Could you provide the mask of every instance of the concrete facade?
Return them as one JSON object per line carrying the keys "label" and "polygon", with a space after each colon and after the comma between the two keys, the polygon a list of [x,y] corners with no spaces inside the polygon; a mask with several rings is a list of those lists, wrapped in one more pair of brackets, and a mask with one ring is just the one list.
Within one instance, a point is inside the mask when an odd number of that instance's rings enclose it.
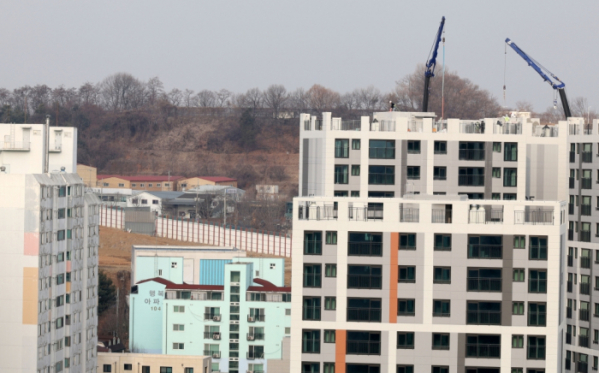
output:
{"label": "concrete facade", "polygon": [[143,373],[160,373],[160,368],[169,368],[172,373],[211,373],[211,358],[208,356],[183,356],[155,354],[117,353],[98,353],[97,368],[97,373],[124,373],[129,371]]}

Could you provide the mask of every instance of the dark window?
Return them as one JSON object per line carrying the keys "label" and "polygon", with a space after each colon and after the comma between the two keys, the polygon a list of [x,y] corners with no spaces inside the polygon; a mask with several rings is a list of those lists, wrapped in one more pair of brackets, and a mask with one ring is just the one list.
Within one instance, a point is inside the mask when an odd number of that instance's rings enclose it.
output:
{"label": "dark window", "polygon": [[173,373],[172,371],[172,367],[160,367],[160,373]]}
{"label": "dark window", "polygon": [[528,326],[546,326],[546,303],[534,303],[528,302]]}
{"label": "dark window", "polygon": [[449,317],[450,315],[450,300],[433,300],[433,316],[436,317]]}
{"label": "dark window", "polygon": [[492,168],[492,177],[495,178],[501,178],[501,168],[497,167],[493,167],[495,168]]}
{"label": "dark window", "polygon": [[459,160],[485,160],[485,142],[459,142]]}
{"label": "dark window", "polygon": [[303,297],[303,320],[321,320],[321,297]]}
{"label": "dark window", "polygon": [[360,192],[358,191],[351,191],[351,197],[358,197],[360,196]]}
{"label": "dark window", "polygon": [[451,251],[451,234],[435,234],[435,237],[434,250],[439,251]]}
{"label": "dark window", "polygon": [[547,293],[547,272],[544,270],[529,270],[529,293]]}
{"label": "dark window", "polygon": [[336,245],[337,243],[337,231],[327,231],[326,234],[326,244],[331,245]]}
{"label": "dark window", "polygon": [[320,288],[322,279],[321,280],[322,274],[322,264],[304,264],[303,285],[305,287],[311,287]]}
{"label": "dark window", "polygon": [[325,277],[336,277],[337,272],[337,268],[336,264],[325,264]]}
{"label": "dark window", "polygon": [[518,144],[516,143],[510,143],[506,142],[504,145],[504,161],[517,161],[518,159]]}
{"label": "dark window", "polygon": [[348,191],[334,191],[334,197],[347,197],[348,195]]}
{"label": "dark window", "polygon": [[358,265],[348,265],[348,289],[382,289],[382,266]]}
{"label": "dark window", "polygon": [[493,259],[502,259],[502,236],[469,236],[468,258]]}
{"label": "dark window", "polygon": [[407,144],[408,148],[408,153],[411,154],[420,154],[421,152],[421,142],[418,140],[408,140]]}
{"label": "dark window", "polygon": [[302,353],[320,353],[320,330],[302,330]]}
{"label": "dark window", "polygon": [[500,373],[500,368],[493,368],[473,367],[466,367],[465,373]]}
{"label": "dark window", "polygon": [[547,237],[530,237],[529,254],[529,259],[534,260],[547,260]]}
{"label": "dark window", "polygon": [[415,314],[415,300],[413,299],[398,299],[398,315],[401,316],[414,316]]}
{"label": "dark window", "polygon": [[490,325],[501,325],[501,302],[496,302],[472,301],[467,303],[467,324]]}
{"label": "dark window", "polygon": [[397,365],[396,372],[397,373],[413,373],[413,365]]}
{"label": "dark window", "polygon": [[528,339],[528,348],[527,359],[534,359],[545,360],[545,337],[529,336]]}
{"label": "dark window", "polygon": [[380,365],[372,364],[346,364],[346,373],[380,373]]}
{"label": "dark window", "polygon": [[400,349],[414,349],[414,332],[398,332],[397,335],[397,348]]}
{"label": "dark window", "polygon": [[347,331],[347,348],[346,353],[349,354],[372,355],[381,355],[381,332],[355,331]]}
{"label": "dark window", "polygon": [[524,302],[513,302],[513,307],[512,314],[515,315],[524,315]]}
{"label": "dark window", "polygon": [[304,234],[304,255],[322,255],[322,232],[310,232],[306,231]]}
{"label": "dark window", "polygon": [[124,364],[124,370],[132,370],[132,364]]}
{"label": "dark window", "polygon": [[382,256],[382,233],[351,232],[349,233],[348,252],[348,256]]}
{"label": "dark window", "polygon": [[522,335],[513,335],[512,338],[512,348],[523,348],[524,342],[524,336]]}
{"label": "dark window", "polygon": [[434,283],[445,284],[450,284],[451,282],[451,267],[434,267]]}
{"label": "dark window", "polygon": [[517,194],[515,193],[504,193],[503,196],[503,200],[517,200]]}
{"label": "dark window", "polygon": [[335,158],[348,158],[349,156],[349,140],[347,139],[335,139]]}
{"label": "dark window", "polygon": [[434,144],[434,153],[437,154],[447,154],[447,142],[445,141],[435,141]]}
{"label": "dark window", "polygon": [[360,165],[352,165],[351,170],[351,175],[354,176],[359,176],[360,174]]}
{"label": "dark window", "polygon": [[324,343],[335,343],[336,339],[336,330],[324,330]]}
{"label": "dark window", "polygon": [[393,198],[394,196],[394,192],[376,191],[369,191],[368,193],[368,197],[371,198]]}
{"label": "dark window", "polygon": [[432,347],[433,349],[442,350],[449,350],[450,346],[450,335],[445,333],[433,333],[432,343]]}
{"label": "dark window", "polygon": [[449,373],[449,367],[447,366],[433,366],[431,370],[431,373]]}
{"label": "dark window", "polygon": [[415,283],[415,277],[416,267],[414,266],[399,266],[399,271],[398,282],[402,283]]}
{"label": "dark window", "polygon": [[420,166],[407,166],[407,179],[410,180],[420,180]]}
{"label": "dark window", "polygon": [[514,236],[514,248],[520,248],[524,249],[525,247],[525,236]]}
{"label": "dark window", "polygon": [[495,292],[501,292],[502,288],[502,270],[498,268],[468,268],[467,290],[470,291]]}
{"label": "dark window", "polygon": [[433,176],[434,180],[446,180],[446,167],[434,167],[434,171]]}
{"label": "dark window", "polygon": [[525,273],[524,269],[520,268],[521,269],[515,268],[517,269],[513,269],[513,281],[516,282],[524,282],[525,280]]}
{"label": "dark window", "polygon": [[366,298],[348,298],[347,303],[347,321],[368,322],[381,322],[381,299],[377,298],[372,299]]}
{"label": "dark window", "polygon": [[485,358],[500,358],[501,337],[498,335],[467,335],[466,357]]}
{"label": "dark window", "polygon": [[416,248],[416,234],[412,233],[404,233],[400,234],[399,246],[399,250],[415,250]]}
{"label": "dark window", "polygon": [[395,166],[369,166],[369,172],[368,179],[370,185],[395,185],[395,172],[394,174]]}
{"label": "dark window", "polygon": [[361,145],[360,140],[361,139],[352,139],[352,150],[360,150]]}
{"label": "dark window", "polygon": [[504,172],[503,185],[505,187],[516,187],[517,185],[517,169],[515,168],[504,168]]}
{"label": "dark window", "polygon": [[335,165],[334,172],[334,183],[337,184],[348,184],[348,165]]}
{"label": "dark window", "polygon": [[369,159],[395,159],[395,140],[369,140]]}
{"label": "dark window", "polygon": [[302,362],[301,364],[302,368],[301,373],[320,373],[320,363],[318,362]]}
{"label": "dark window", "polygon": [[460,186],[484,186],[484,168],[480,167],[479,168],[467,167],[459,167],[458,184]]}
{"label": "dark window", "polygon": [[493,152],[499,152],[500,154],[501,150],[501,142],[493,142]]}
{"label": "dark window", "polygon": [[103,372],[108,373],[112,372],[112,365],[108,364],[104,364],[103,367]]}

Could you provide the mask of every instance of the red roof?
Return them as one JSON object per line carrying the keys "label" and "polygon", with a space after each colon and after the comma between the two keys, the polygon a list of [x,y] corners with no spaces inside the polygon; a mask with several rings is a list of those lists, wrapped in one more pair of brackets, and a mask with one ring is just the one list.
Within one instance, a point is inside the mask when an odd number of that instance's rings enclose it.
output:
{"label": "red roof", "polygon": [[262,286],[252,286],[248,287],[248,291],[255,291],[278,292],[291,292],[291,287],[279,287],[266,280],[258,278],[253,278],[253,282],[258,284]]}
{"label": "red roof", "polygon": [[141,182],[144,181],[150,182],[167,181],[165,182],[171,181],[175,181],[184,178],[181,176],[175,176],[153,175],[130,176],[112,175],[97,175],[97,180],[101,180],[114,177],[115,178],[119,178],[124,180]]}
{"label": "red roof", "polygon": [[198,178],[214,182],[222,182],[237,181],[237,180],[232,178],[220,176],[199,176]]}
{"label": "red roof", "polygon": [[139,284],[152,281],[160,283],[166,286],[166,289],[173,290],[224,290],[224,286],[218,285],[206,285],[184,284],[186,283],[180,284],[176,284],[170,281],[160,277],[156,277],[154,278],[148,279],[137,282]]}

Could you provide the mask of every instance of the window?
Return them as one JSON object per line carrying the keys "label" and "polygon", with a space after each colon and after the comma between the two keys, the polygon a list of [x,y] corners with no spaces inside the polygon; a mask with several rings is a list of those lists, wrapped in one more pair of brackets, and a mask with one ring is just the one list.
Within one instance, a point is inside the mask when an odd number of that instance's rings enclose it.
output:
{"label": "window", "polygon": [[369,140],[369,159],[395,159],[395,140]]}
{"label": "window", "polygon": [[500,358],[501,336],[499,335],[466,335],[466,357],[483,358]]}
{"label": "window", "polygon": [[380,373],[380,365],[376,364],[346,364],[346,373]]}
{"label": "window", "polygon": [[547,272],[544,270],[529,270],[529,293],[547,293]]}
{"label": "window", "polygon": [[447,168],[445,167],[434,167],[433,171],[433,179],[436,180],[446,180],[447,170],[446,172]]}
{"label": "window", "polygon": [[433,317],[449,317],[450,315],[450,300],[433,300]]}
{"label": "window", "polygon": [[410,180],[420,180],[420,166],[407,166],[407,179]]}
{"label": "window", "polygon": [[360,150],[361,145],[360,143],[360,139],[352,139],[352,150]]}
{"label": "window", "polygon": [[335,139],[335,158],[348,158],[349,156],[349,140],[347,139]]}
{"label": "window", "polygon": [[399,246],[399,250],[415,250],[416,248],[416,234],[412,233],[404,233],[400,234]]}
{"label": "window", "polygon": [[381,322],[381,298],[348,298],[347,305],[347,321],[368,322]]}
{"label": "window", "polygon": [[301,373],[320,373],[320,363],[316,362],[302,362],[301,365]]}
{"label": "window", "polygon": [[434,267],[434,283],[445,284],[450,284],[451,282],[451,267]]}
{"label": "window", "polygon": [[501,302],[470,301],[467,304],[467,324],[476,325],[501,325]]}
{"label": "window", "polygon": [[148,187],[153,187],[153,185],[154,184],[150,183],[149,182]]}
{"label": "window", "polygon": [[449,373],[449,367],[447,366],[433,366],[431,370],[431,373]]}
{"label": "window", "polygon": [[302,320],[321,320],[321,297],[303,297],[303,311]]}
{"label": "window", "polygon": [[413,365],[397,365],[396,372],[397,373],[413,373]]}
{"label": "window", "polygon": [[108,372],[108,373],[112,372],[112,365],[108,364],[104,364],[103,367],[103,372]]}
{"label": "window", "polygon": [[[136,183],[132,183],[131,185],[132,187],[136,187],[137,186]],[[135,201],[134,203],[136,203]]]}
{"label": "window", "polygon": [[324,373],[335,373],[335,363],[329,362],[325,362],[324,364],[323,362]]}
{"label": "window", "polygon": [[527,359],[534,359],[545,360],[545,337],[535,336],[528,336],[528,348]]}
{"label": "window", "polygon": [[528,326],[546,326],[546,303],[534,303],[528,302]]}
{"label": "window", "polygon": [[434,250],[437,251],[451,251],[451,234],[435,234]]}
{"label": "window", "polygon": [[173,324],[173,331],[184,331],[184,325],[182,324]]}
{"label": "window", "polygon": [[302,330],[302,353],[320,353],[320,330]]}
{"label": "window", "polygon": [[513,281],[516,282],[524,282],[525,280],[525,270],[521,268],[519,269],[513,269]]}
{"label": "window", "polygon": [[[511,373],[523,373],[523,368],[512,368],[511,371]],[[528,371],[530,373],[532,373],[530,368]],[[545,373],[543,372],[538,372],[541,373]]]}
{"label": "window", "polygon": [[334,330],[325,330],[324,333],[324,343],[335,343],[336,337],[336,331]]}
{"label": "window", "polygon": [[161,187],[161,183],[157,183],[156,186],[157,187]]}
{"label": "window", "polygon": [[523,315],[524,313],[524,302],[513,302],[513,310],[512,314],[515,315]]}
{"label": "window", "polygon": [[354,232],[349,232],[348,253],[349,256],[382,256],[382,233]]}
{"label": "window", "polygon": [[484,186],[484,168],[464,167],[459,167],[458,184],[460,186]]}
{"label": "window", "polygon": [[352,165],[351,168],[351,175],[354,176],[359,176],[360,174],[360,165]]}
{"label": "window", "polygon": [[398,316],[414,316],[415,314],[415,300],[413,299],[398,299]]}
{"label": "window", "polygon": [[128,371],[132,370],[132,364],[124,364],[124,370],[130,370]]}
{"label": "window", "polygon": [[492,168],[492,177],[495,178],[501,178],[501,168],[494,168],[496,167]]}
{"label": "window", "polygon": [[506,142],[504,145],[505,149],[504,150],[504,161],[517,161],[518,159],[518,144],[516,143],[510,143]]}
{"label": "window", "polygon": [[325,277],[336,277],[337,267],[337,265],[335,264],[325,264]]}
{"label": "window", "polygon": [[335,310],[336,308],[336,297],[325,297],[325,310]]}
{"label": "window", "polygon": [[141,204],[143,205],[147,205],[147,199],[141,199]]}
{"label": "window", "polygon": [[523,348],[523,344],[524,336],[522,335],[513,335],[512,338],[512,348]]}
{"label": "window", "polygon": [[421,152],[421,142],[418,140],[408,140],[407,144],[408,150],[408,154],[420,154]]}
{"label": "window", "polygon": [[467,287],[467,291],[499,292],[502,290],[502,270],[498,268],[468,268]]}
{"label": "window", "polygon": [[347,331],[347,339],[346,352],[347,354],[366,355],[381,355],[381,332],[355,331]]}
{"label": "window", "polygon": [[185,306],[174,306],[174,312],[177,313],[184,313],[185,311]]}
{"label": "window", "polygon": [[516,187],[517,185],[517,169],[515,168],[504,168],[504,173],[503,186],[506,187]]}
{"label": "window", "polygon": [[334,172],[334,183],[337,184],[348,184],[348,165],[335,165]]}
{"label": "window", "polygon": [[57,241],[61,241],[65,240],[65,230],[58,230],[57,233]]}
{"label": "window", "polygon": [[433,333],[432,343],[432,347],[433,349],[442,350],[449,350],[450,346],[450,335],[445,333]]}
{"label": "window", "polygon": [[397,335],[397,349],[414,349],[414,332],[398,332]]}
{"label": "window", "polygon": [[435,141],[434,144],[434,154],[447,154],[447,142],[445,141]]}
{"label": "window", "polygon": [[347,197],[348,195],[348,191],[334,191],[334,197]]}
{"label": "window", "polygon": [[468,258],[495,259],[502,259],[502,236],[469,236],[468,254]]}
{"label": "window", "polygon": [[517,194],[513,193],[504,193],[503,196],[503,200],[517,200]]}
{"label": "window", "polygon": [[414,266],[399,266],[398,281],[398,282],[403,283],[415,283],[415,277],[416,267]]}
{"label": "window", "polygon": [[492,193],[492,200],[500,200],[501,194],[499,193]]}
{"label": "window", "polygon": [[153,199],[152,202],[153,205],[158,205],[159,204],[159,200],[157,200]]}
{"label": "window", "polygon": [[351,191],[351,197],[358,197],[360,196],[360,192],[358,191]]}
{"label": "window", "polygon": [[395,166],[369,166],[369,172],[368,179],[369,185],[395,185],[395,172],[394,174]]}
{"label": "window", "polygon": [[286,335],[290,335],[290,329],[292,328],[288,327],[285,327],[284,334]]}
{"label": "window", "polygon": [[501,142],[493,142],[493,152],[496,152],[501,153]]}
{"label": "window", "polygon": [[525,248],[525,236],[514,236],[514,248],[523,249]]}
{"label": "window", "polygon": [[529,244],[529,259],[534,260],[547,260],[547,237],[530,237]]}
{"label": "window", "polygon": [[382,266],[358,265],[348,265],[348,278],[347,283],[348,289],[382,289]]}
{"label": "window", "polygon": [[459,142],[459,160],[485,160],[485,142]]}
{"label": "window", "polygon": [[145,187],[145,184],[144,183],[140,183],[139,187],[140,186],[141,187]]}
{"label": "window", "polygon": [[173,343],[173,349],[176,350],[183,350],[184,348],[184,343]]}
{"label": "window", "polygon": [[304,255],[322,255],[322,232],[304,231]]}
{"label": "window", "polygon": [[66,188],[65,186],[61,186],[60,188],[59,186],[59,190],[58,197],[62,197],[66,196]]}
{"label": "window", "polygon": [[308,287],[321,288],[321,271],[322,267],[321,264],[304,264],[304,268],[303,281],[304,287]]}
{"label": "window", "polygon": [[[160,373],[173,373],[172,368],[173,367],[160,367]],[[149,367],[148,370],[149,372]]]}

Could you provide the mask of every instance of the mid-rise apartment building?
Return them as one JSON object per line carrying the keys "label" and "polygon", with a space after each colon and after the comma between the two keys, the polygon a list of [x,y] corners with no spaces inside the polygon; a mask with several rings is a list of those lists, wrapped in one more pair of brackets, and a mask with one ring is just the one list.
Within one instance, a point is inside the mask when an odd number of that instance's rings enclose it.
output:
{"label": "mid-rise apartment building", "polygon": [[132,352],[154,354],[208,356],[212,358],[212,372],[288,372],[289,360],[290,311],[291,289],[284,284],[285,259],[244,257],[246,253],[238,250],[189,247],[147,247],[135,246],[132,255],[132,275],[135,283],[130,296],[130,348]]}
{"label": "mid-rise apartment building", "polygon": [[[291,357],[291,372],[398,373],[466,373],[588,371],[597,366],[598,348],[591,347],[590,336],[595,331],[590,310],[593,305],[592,253],[599,248],[599,228],[591,217],[591,201],[599,202],[592,192],[597,165],[599,140],[597,121],[585,125],[582,118],[571,118],[552,126],[544,126],[524,112],[512,118],[434,121],[434,113],[383,112],[357,121],[345,121],[324,112],[322,118],[300,115],[300,164],[299,197],[294,200],[293,314]],[[595,313],[599,319],[599,301]]]}
{"label": "mid-rise apartment building", "polygon": [[[0,331],[5,336],[0,343],[0,372],[56,373],[61,372],[96,372],[97,327],[97,305],[98,225],[99,199],[86,192],[81,178],[75,173],[76,157],[76,128],[49,127],[49,134],[43,125],[26,125],[0,124],[0,132],[6,133],[0,153],[0,234],[2,238],[2,252],[0,256],[0,293],[5,294]],[[44,139],[49,137],[51,146],[45,153]],[[48,155],[48,172],[44,172],[46,155]]]}

